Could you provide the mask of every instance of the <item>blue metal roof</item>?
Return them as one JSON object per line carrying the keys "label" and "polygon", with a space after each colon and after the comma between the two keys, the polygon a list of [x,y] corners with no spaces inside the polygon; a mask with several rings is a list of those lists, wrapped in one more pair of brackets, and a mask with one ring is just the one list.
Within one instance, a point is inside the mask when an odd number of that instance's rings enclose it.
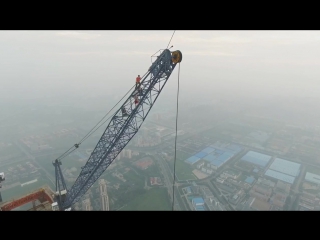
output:
{"label": "blue metal roof", "polygon": [[220,155],[217,159],[218,161],[225,162],[231,158],[234,154],[228,152],[224,152],[224,153]]}
{"label": "blue metal roof", "polygon": [[283,173],[278,172],[268,169],[265,174],[267,176],[283,181],[288,183],[293,184],[293,183],[295,179],[295,177],[290,176]]}
{"label": "blue metal roof", "polygon": [[224,151],[219,149],[215,149],[217,150],[215,152],[220,155],[224,153]]}
{"label": "blue metal roof", "polygon": [[197,211],[205,211],[205,210],[204,206],[196,206],[195,209]]}
{"label": "blue metal roof", "polygon": [[215,151],[215,149],[216,148],[208,147],[204,149],[200,152],[211,153]]}
{"label": "blue metal roof", "polygon": [[209,163],[215,166],[220,167],[223,163],[223,162],[216,159],[214,160]]}
{"label": "blue metal roof", "polygon": [[195,156],[201,158],[205,157],[208,153],[204,152],[198,152],[198,153],[193,156]]}
{"label": "blue metal roof", "polygon": [[202,159],[204,159],[210,162],[211,162],[217,159],[217,157],[212,154],[209,154]]}
{"label": "blue metal roof", "polygon": [[307,172],[305,176],[305,180],[313,183],[320,184],[320,177],[319,175],[308,172]]}
{"label": "blue metal roof", "polygon": [[269,169],[289,175],[294,177],[298,176],[300,172],[300,168],[301,164],[278,158],[277,157],[271,165],[270,165]]}
{"label": "blue metal roof", "polygon": [[204,199],[200,197],[197,197],[192,199],[193,203],[198,204],[204,204]]}
{"label": "blue metal roof", "polygon": [[200,158],[195,156],[193,156],[185,160],[187,162],[191,164],[193,164],[200,160]]}
{"label": "blue metal roof", "polygon": [[239,146],[234,144],[232,144],[227,147],[228,152],[234,153],[235,154],[241,151],[242,149],[243,148]]}
{"label": "blue metal roof", "polygon": [[254,182],[253,181],[255,180],[255,178],[251,176],[252,177],[248,177],[245,179],[245,183],[246,182],[250,184]]}
{"label": "blue metal roof", "polygon": [[252,151],[249,151],[246,155],[241,158],[241,160],[249,162],[260,166],[265,167],[267,165],[271,158],[271,156],[267,155]]}

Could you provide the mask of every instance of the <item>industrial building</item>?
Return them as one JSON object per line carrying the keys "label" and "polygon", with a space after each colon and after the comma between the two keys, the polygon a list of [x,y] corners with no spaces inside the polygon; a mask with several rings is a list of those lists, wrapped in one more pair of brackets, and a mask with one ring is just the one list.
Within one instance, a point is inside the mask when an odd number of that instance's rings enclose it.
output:
{"label": "industrial building", "polygon": [[[199,152],[185,160],[185,162],[190,164],[192,165],[201,160],[203,160],[207,162],[207,167],[209,167],[212,169],[216,170],[219,168],[234,156],[242,150],[242,148],[236,145],[227,143],[215,143],[215,144],[208,147]],[[202,163],[201,163],[196,166],[200,169],[202,167]],[[209,173],[207,170],[205,171]]]}
{"label": "industrial building", "polygon": [[313,183],[320,185],[320,177],[319,175],[308,172],[307,172],[305,176],[305,181]]}
{"label": "industrial building", "polygon": [[99,182],[100,199],[101,201],[101,210],[104,211],[109,211],[109,202],[107,190],[107,184],[105,180],[104,179],[100,179]]}
{"label": "industrial building", "polygon": [[200,160],[201,158],[194,156],[192,156],[190,157],[184,161],[192,165]]}
{"label": "industrial building", "polygon": [[252,151],[250,151],[239,160],[244,161],[251,163],[260,167],[266,167],[269,162],[271,158],[271,156],[267,155]]}
{"label": "industrial building", "polygon": [[245,180],[245,182],[249,184],[253,184],[253,183],[255,180],[255,178],[251,176],[249,178],[248,176]]}
{"label": "industrial building", "polygon": [[283,181],[290,184],[293,184],[296,177],[300,174],[300,170],[301,164],[296,163],[286,160],[278,158],[276,158],[270,166],[268,170],[266,171],[265,176],[266,176],[279,180]]}
{"label": "industrial building", "polygon": [[266,201],[256,198],[255,198],[250,207],[251,207],[252,210],[261,211],[267,211],[271,209],[271,204]]}
{"label": "industrial building", "polygon": [[269,169],[272,170],[283,173],[291,176],[296,177],[298,176],[300,172],[300,168],[301,164],[296,163],[286,160],[278,158],[276,158],[270,166]]}
{"label": "industrial building", "polygon": [[204,205],[205,204],[204,199],[200,197],[197,197],[192,199],[192,204],[195,210],[197,211],[201,211],[205,210]]}
{"label": "industrial building", "polygon": [[292,184],[294,183],[295,178],[293,177],[280,172],[275,171],[268,169],[265,174],[265,176],[266,176],[279,180]]}

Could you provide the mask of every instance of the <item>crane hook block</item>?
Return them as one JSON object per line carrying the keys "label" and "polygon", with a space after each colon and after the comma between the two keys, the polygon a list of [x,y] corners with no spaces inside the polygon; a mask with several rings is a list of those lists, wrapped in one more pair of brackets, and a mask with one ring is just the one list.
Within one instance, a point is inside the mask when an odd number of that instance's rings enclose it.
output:
{"label": "crane hook block", "polygon": [[182,54],[179,50],[175,50],[177,51],[172,52],[172,62],[176,64],[176,63],[180,63],[182,60]]}

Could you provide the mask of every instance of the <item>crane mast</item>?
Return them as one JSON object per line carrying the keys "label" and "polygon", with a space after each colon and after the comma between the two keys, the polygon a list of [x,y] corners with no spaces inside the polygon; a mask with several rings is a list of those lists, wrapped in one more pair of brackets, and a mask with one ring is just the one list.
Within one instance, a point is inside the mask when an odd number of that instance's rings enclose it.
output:
{"label": "crane mast", "polygon": [[[64,180],[60,166],[61,162],[57,160],[53,162],[56,172],[56,190],[58,197],[58,203],[60,210],[70,209],[74,203],[78,202],[81,198],[96,181],[108,167],[138,131],[165,85],[176,65],[182,61],[182,54],[179,50],[171,52],[169,49],[164,49],[152,64],[141,81],[140,88],[133,90],[129,97],[125,101],[120,108],[116,111],[89,158],[72,187],[68,191]],[[139,102],[134,102],[138,96]],[[123,108],[126,112],[126,115],[123,115]]]}

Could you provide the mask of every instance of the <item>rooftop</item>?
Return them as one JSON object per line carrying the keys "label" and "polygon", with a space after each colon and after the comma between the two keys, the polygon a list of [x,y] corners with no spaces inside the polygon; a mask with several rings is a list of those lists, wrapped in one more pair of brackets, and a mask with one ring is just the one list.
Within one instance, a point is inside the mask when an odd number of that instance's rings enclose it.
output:
{"label": "rooftop", "polygon": [[305,178],[306,181],[313,183],[320,184],[320,177],[319,175],[308,172],[307,171]]}
{"label": "rooftop", "polygon": [[269,169],[279,172],[295,177],[299,175],[300,169],[301,164],[296,163],[286,160],[278,158],[276,158],[270,166]]}
{"label": "rooftop", "polygon": [[200,158],[195,156],[192,156],[187,159],[185,161],[191,164],[193,164],[200,160]]}
{"label": "rooftop", "polygon": [[216,149],[212,147],[208,147],[204,149],[200,152],[204,152],[208,154],[214,152],[215,150]]}
{"label": "rooftop", "polygon": [[271,205],[267,202],[262,200],[260,200],[256,198],[255,199],[252,204],[251,207],[252,209],[262,211],[266,211],[270,210]]}
{"label": "rooftop", "polygon": [[194,157],[202,158],[206,156],[208,154],[205,152],[199,152],[193,156],[196,156]]}
{"label": "rooftop", "polygon": [[198,204],[204,204],[204,199],[200,197],[196,197],[198,198],[194,198],[193,197],[192,202],[197,205]]}
{"label": "rooftop", "polygon": [[202,206],[196,206],[195,209],[197,211],[205,211],[205,210],[204,206],[200,205]]}
{"label": "rooftop", "polygon": [[250,183],[250,184],[254,182],[255,178],[251,176],[249,178],[248,176],[245,180],[245,182]]}
{"label": "rooftop", "polygon": [[252,151],[249,151],[246,155],[241,158],[241,160],[249,162],[260,166],[265,167],[267,165],[271,158],[271,156],[267,155]]}
{"label": "rooftop", "polygon": [[293,183],[295,179],[295,177],[290,176],[280,172],[275,171],[268,169],[265,174],[265,175],[273,178],[279,180],[292,184],[293,184]]}

